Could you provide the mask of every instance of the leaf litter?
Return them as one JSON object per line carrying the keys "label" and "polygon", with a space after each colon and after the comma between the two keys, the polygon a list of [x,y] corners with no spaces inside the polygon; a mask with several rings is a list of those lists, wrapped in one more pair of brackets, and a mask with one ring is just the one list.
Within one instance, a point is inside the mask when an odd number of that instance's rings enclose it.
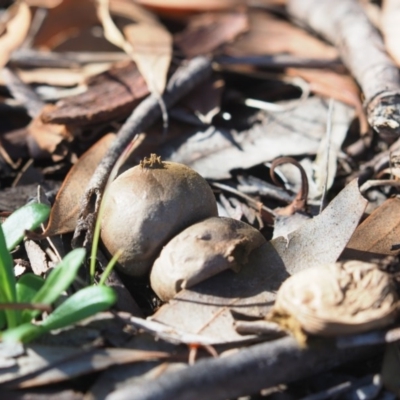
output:
{"label": "leaf litter", "polygon": [[[267,352],[299,354],[311,363],[307,375],[276,372],[285,394],[293,396],[290,382],[330,369],[320,369],[327,355],[313,355],[315,336],[337,365],[360,358],[349,351],[344,358],[339,347],[332,347],[320,337],[344,337],[388,328],[397,318],[399,244],[397,230],[398,174],[395,153],[398,148],[398,74],[386,51],[396,60],[393,3],[385,1],[381,10],[384,45],[374,26],[354,0],[341,0],[335,7],[314,1],[260,2],[257,6],[240,2],[196,2],[189,6],[179,1],[134,3],[127,0],[81,2],[66,0],[19,2],[8,8],[0,6],[0,41],[5,49],[1,62],[12,74],[1,81],[0,112],[2,118],[0,163],[2,211],[6,217],[14,207],[14,198],[24,205],[31,182],[39,178],[47,188],[53,181],[60,188],[56,197],[47,191],[52,207],[47,229],[33,232],[12,257],[15,265],[44,277],[56,256],[43,239],[51,235],[61,255],[71,246],[72,232],[83,234],[86,247],[91,245],[94,224],[108,176],[129,143],[129,156],[120,173],[153,157],[185,164],[207,179],[213,189],[220,216],[189,226],[162,247],[149,275],[138,279],[122,275],[108,284],[128,293],[133,311],[150,317],[145,319],[115,310],[103,321],[104,312],[94,317],[89,328],[82,323],[54,331],[21,351],[2,357],[2,388],[20,388],[28,395],[32,387],[66,381],[75,389],[74,380],[88,373],[95,374],[94,385],[88,382],[76,390],[81,395],[115,398],[132,389],[144,398],[166,380],[175,399],[186,392],[178,387],[196,382],[191,371],[210,385],[196,385],[198,391],[207,390],[207,398],[236,398],[265,389],[255,373],[251,389],[228,384],[225,395],[218,395],[219,358],[221,354],[240,368],[247,362],[256,362],[254,342],[262,342]],[[389,374],[388,362],[398,371],[396,347],[388,345],[381,377],[388,390],[396,391],[397,380]],[[352,41],[352,27],[371,34],[361,39],[370,55],[364,63],[359,45]],[[98,250],[99,277],[109,255],[102,246]],[[370,62],[375,59],[380,61],[378,79],[372,83],[367,77],[376,75]],[[300,380],[294,398],[299,398],[307,385]],[[280,337],[292,334],[300,343],[286,341]],[[75,289],[86,285],[84,270]],[[234,381],[235,371],[226,369],[228,382]],[[367,346],[364,350],[372,360],[375,350]],[[38,325],[51,324],[51,314]],[[330,390],[327,376],[321,387]],[[269,366],[263,365],[264,376],[270,374]],[[49,7],[46,17],[38,7]],[[187,378],[175,379],[184,370]],[[127,212],[123,225],[130,224]],[[156,119],[163,116],[163,127]]]}

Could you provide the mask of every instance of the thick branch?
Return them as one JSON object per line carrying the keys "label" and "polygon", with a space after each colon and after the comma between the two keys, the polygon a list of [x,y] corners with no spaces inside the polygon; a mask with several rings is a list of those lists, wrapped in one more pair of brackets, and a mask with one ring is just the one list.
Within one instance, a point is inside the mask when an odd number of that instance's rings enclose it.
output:
{"label": "thick branch", "polygon": [[[144,131],[161,116],[161,111],[158,96],[150,95],[137,106],[118,133],[116,139],[110,147],[107,153],[98,166],[89,184],[81,201],[81,209],[74,237],[75,244],[81,241],[85,234],[84,245],[90,244],[95,219],[105,186],[112,169],[118,159],[126,147],[131,142],[135,135]],[[205,57],[197,57],[188,62],[177,70],[170,79],[165,92],[163,96],[163,100],[167,108],[171,107],[196,86],[211,74],[211,61]]]}
{"label": "thick branch", "polygon": [[115,392],[108,396],[106,400],[161,400],[165,399],[184,400],[195,400],[199,399],[218,400],[238,397],[259,392],[262,389],[274,386],[279,384],[292,382],[332,368],[349,361],[373,354],[378,347],[338,350],[331,344],[325,343],[305,349],[299,347],[293,338],[286,337],[281,339],[252,346],[232,355],[215,359],[202,360],[186,369],[164,374],[150,383],[144,383],[126,387]]}
{"label": "thick branch", "polygon": [[385,137],[400,136],[400,75],[397,68],[386,53],[384,43],[378,31],[369,21],[360,4],[355,0],[289,0],[288,5],[289,14],[307,25],[337,47],[343,61],[360,85],[365,95],[365,104],[370,125]]}

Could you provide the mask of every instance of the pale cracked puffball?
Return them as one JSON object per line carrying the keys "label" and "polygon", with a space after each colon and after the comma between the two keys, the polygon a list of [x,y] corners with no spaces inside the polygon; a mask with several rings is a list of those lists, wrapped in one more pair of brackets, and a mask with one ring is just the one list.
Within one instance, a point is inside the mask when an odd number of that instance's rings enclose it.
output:
{"label": "pale cracked puffball", "polygon": [[393,322],[398,314],[398,297],[391,275],[381,270],[377,264],[353,260],[329,265],[324,265],[303,270],[287,279],[279,288],[274,306],[268,319],[279,323],[283,328],[291,331],[296,337],[300,337],[303,333],[324,336],[331,336],[362,333],[369,330],[381,328]]}
{"label": "pale cracked puffball", "polygon": [[193,170],[182,164],[171,162],[164,162],[153,153],[150,158],[146,158],[139,165],[128,170],[115,179],[110,185],[105,198],[101,229],[101,239],[108,252],[113,255],[121,248],[122,253],[118,260],[117,268],[128,275],[140,277],[148,274],[153,263],[166,243],[182,230],[191,225],[206,218],[217,215],[217,207],[214,195],[206,180]]}
{"label": "pale cracked puffball", "polygon": [[227,269],[231,269],[237,272],[249,262],[250,254],[257,248],[266,243],[264,236],[256,229],[244,222],[230,218],[220,217],[211,217],[188,227],[172,239],[163,249],[154,264],[150,274],[150,283],[152,288],[162,301],[168,301],[180,290],[191,287]]}

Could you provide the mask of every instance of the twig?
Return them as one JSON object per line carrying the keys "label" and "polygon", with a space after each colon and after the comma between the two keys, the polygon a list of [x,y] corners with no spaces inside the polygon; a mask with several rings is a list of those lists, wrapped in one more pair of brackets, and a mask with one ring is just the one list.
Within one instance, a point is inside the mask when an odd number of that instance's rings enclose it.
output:
{"label": "twig", "polygon": [[5,310],[9,309],[16,310],[23,310],[27,309],[32,310],[37,310],[45,312],[51,312],[52,310],[52,306],[47,304],[37,303],[1,303],[0,306],[0,310]]}
{"label": "twig", "polygon": [[289,0],[288,5],[289,13],[296,19],[304,23],[337,47],[344,63],[361,86],[365,97],[365,105],[369,123],[382,137],[390,139],[397,138],[400,134],[400,76],[399,71],[385,51],[385,47],[382,38],[374,26],[370,23],[359,2],[352,0],[339,0],[335,1],[327,0]]}
{"label": "twig", "polygon": [[333,111],[334,101],[331,97],[329,103],[326,132],[326,158],[325,173],[325,177],[322,194],[319,213],[323,212],[325,198],[327,190],[329,175],[329,166],[330,152],[330,148],[332,128],[332,117]]}
{"label": "twig", "polygon": [[3,71],[2,71],[5,82],[14,99],[19,100],[26,109],[31,117],[34,118],[40,113],[45,104],[31,87],[25,84],[14,71],[8,68],[3,68]]}
{"label": "twig", "polygon": [[[94,224],[100,203],[107,180],[115,163],[126,147],[135,135],[144,131],[161,116],[161,110],[159,106],[159,99],[154,95],[150,95],[137,106],[118,133],[117,137],[96,169],[81,201],[81,205],[79,217],[76,229],[74,235],[74,245],[81,243],[87,247],[91,242]],[[196,57],[180,68],[174,73],[169,82],[162,98],[167,108],[172,106],[197,85],[208,77],[211,73],[211,62],[209,58],[203,57]]]}
{"label": "twig", "polygon": [[396,180],[369,180],[360,186],[360,192],[363,193],[374,187],[381,186],[385,186],[400,187],[400,181]]}
{"label": "twig", "polygon": [[109,395],[106,400],[161,400],[165,399],[184,400],[193,400],[202,399],[215,400],[240,397],[246,395],[256,393],[262,389],[285,383],[292,382],[330,369],[344,363],[374,354],[381,349],[380,347],[339,350],[327,342],[307,348],[300,348],[296,341],[291,337],[286,337],[281,339],[252,346],[231,355],[215,359],[204,359],[191,366],[179,371],[166,373],[153,380],[151,384],[144,383],[128,386]]}

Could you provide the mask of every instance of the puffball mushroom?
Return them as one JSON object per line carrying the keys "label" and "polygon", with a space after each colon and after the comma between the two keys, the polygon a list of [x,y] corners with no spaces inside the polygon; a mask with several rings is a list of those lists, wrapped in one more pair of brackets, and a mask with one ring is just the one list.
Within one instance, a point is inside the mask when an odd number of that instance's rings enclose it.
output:
{"label": "puffball mushroom", "polygon": [[231,269],[237,272],[246,264],[252,251],[266,243],[265,239],[259,231],[246,223],[231,218],[219,217],[211,217],[188,227],[170,241],[163,249],[154,264],[150,276],[150,285],[162,301],[167,301],[182,289],[190,287],[202,281],[227,269]]}
{"label": "puffball mushroom", "polygon": [[113,255],[121,248],[122,253],[118,260],[117,268],[128,275],[135,276],[144,276],[149,272],[152,265],[164,245],[177,234],[187,227],[208,217],[217,215],[217,207],[215,198],[209,185],[197,172],[182,164],[171,162],[164,162],[153,153],[149,158],[145,158],[139,165],[128,170],[115,179],[110,185],[106,194],[101,229],[101,239],[108,252]]}

